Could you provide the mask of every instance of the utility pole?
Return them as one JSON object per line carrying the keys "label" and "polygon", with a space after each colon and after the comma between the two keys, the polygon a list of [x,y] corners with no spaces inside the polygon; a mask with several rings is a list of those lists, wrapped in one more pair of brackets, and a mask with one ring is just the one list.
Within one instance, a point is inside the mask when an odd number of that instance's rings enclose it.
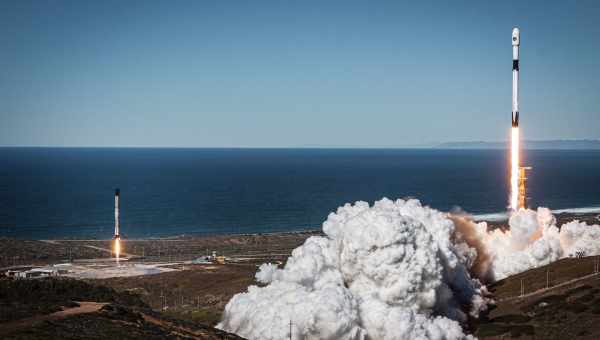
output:
{"label": "utility pole", "polygon": [[289,340],[292,340],[292,321],[290,318],[289,327]]}
{"label": "utility pole", "polygon": [[[165,293],[164,295],[164,290],[161,290],[162,304],[162,310],[166,310],[164,309],[167,308],[167,297]],[[175,301],[176,303],[176,300]]]}
{"label": "utility pole", "polygon": [[523,296],[524,294],[524,288],[523,279],[521,279],[521,292],[520,296]]}

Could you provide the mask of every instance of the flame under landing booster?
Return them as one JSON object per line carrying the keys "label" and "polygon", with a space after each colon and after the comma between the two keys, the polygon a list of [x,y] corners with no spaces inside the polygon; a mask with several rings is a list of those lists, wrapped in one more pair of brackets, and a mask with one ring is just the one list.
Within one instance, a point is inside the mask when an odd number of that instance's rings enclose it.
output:
{"label": "flame under landing booster", "polygon": [[120,205],[119,199],[120,201],[120,191],[117,187],[117,189],[115,189],[115,226],[114,239],[120,239],[120,219],[119,215]]}
{"label": "flame under landing booster", "polygon": [[512,32],[513,59],[512,74],[512,123],[512,127],[519,127],[519,116],[518,93],[519,69],[519,55],[520,37],[520,33],[519,29],[515,27]]}

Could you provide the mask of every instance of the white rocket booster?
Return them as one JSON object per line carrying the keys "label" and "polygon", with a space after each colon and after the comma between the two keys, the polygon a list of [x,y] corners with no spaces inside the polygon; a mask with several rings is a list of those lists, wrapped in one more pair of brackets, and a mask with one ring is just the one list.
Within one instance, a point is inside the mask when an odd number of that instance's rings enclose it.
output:
{"label": "white rocket booster", "polygon": [[519,71],[519,57],[520,35],[520,31],[516,26],[512,31],[513,60],[512,73],[512,127],[518,127],[519,123],[518,91]]}
{"label": "white rocket booster", "polygon": [[119,200],[120,198],[120,190],[117,188],[115,191],[115,232],[114,237],[115,239],[120,238],[120,220],[119,216],[120,204]]}

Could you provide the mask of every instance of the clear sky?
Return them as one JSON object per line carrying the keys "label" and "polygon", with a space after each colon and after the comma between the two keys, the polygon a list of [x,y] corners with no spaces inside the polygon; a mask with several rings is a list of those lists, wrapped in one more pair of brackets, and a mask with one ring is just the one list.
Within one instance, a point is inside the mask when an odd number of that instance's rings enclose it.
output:
{"label": "clear sky", "polygon": [[600,1],[357,1],[82,1],[43,1],[5,0],[0,2],[0,145],[73,146],[174,146],[193,147],[416,146],[449,141],[498,141],[507,139],[511,109],[511,29],[515,24],[521,28],[521,125],[525,139],[600,138]]}

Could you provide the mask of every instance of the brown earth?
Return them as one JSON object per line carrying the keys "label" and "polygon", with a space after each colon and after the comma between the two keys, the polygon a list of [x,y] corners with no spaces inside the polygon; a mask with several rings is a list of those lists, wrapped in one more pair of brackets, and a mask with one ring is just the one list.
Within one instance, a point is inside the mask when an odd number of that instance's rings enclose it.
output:
{"label": "brown earth", "polygon": [[[587,257],[579,259],[570,258],[561,260],[546,266],[530,270],[499,281],[488,286],[497,303],[490,305],[489,311],[472,322],[470,330],[480,339],[504,339],[508,338],[527,339],[600,339],[600,274],[594,272],[594,267],[597,257]],[[521,298],[521,281],[524,287],[524,294]]]}
{"label": "brown earth", "polygon": [[38,315],[27,318],[5,323],[1,323],[0,332],[0,336],[6,335],[20,330],[30,328],[34,325],[43,321],[55,321],[66,318],[66,317],[76,315],[97,312],[108,303],[88,302],[76,302],[80,305],[78,307],[64,308],[60,311],[44,315]]}
{"label": "brown earth", "polygon": [[79,313],[59,318],[49,318],[39,317],[39,320],[19,329],[13,329],[3,335],[2,339],[103,339],[193,339],[214,340],[243,339],[233,334],[199,324],[187,323],[182,321],[165,318],[150,311],[137,311],[123,306],[108,304],[100,309],[89,313]]}
{"label": "brown earth", "polygon": [[[235,335],[227,333],[201,323],[193,323],[171,318],[167,315],[155,312],[136,297],[126,292],[118,292],[108,287],[80,280],[56,278],[47,278],[36,280],[22,280],[0,279],[0,312],[3,317],[0,321],[0,338],[5,339],[212,339],[242,339]],[[93,301],[74,302],[72,297],[85,295]]]}
{"label": "brown earth", "polygon": [[186,270],[139,277],[126,277],[95,280],[100,284],[112,287],[118,291],[128,291],[139,294],[142,300],[155,310],[162,310],[165,314],[175,317],[205,323],[209,325],[214,325],[219,322],[224,308],[233,295],[246,290],[249,285],[255,284],[254,275],[257,269],[257,262],[248,264],[202,265],[188,266]]}
{"label": "brown earth", "polygon": [[[122,239],[122,248],[126,255],[145,261],[180,261],[191,260],[209,254],[216,250],[218,255],[231,256],[243,256],[257,259],[274,257],[285,259],[291,250],[303,243],[306,238],[315,235],[322,235],[317,231],[264,234],[201,236],[184,236],[168,238],[150,239]],[[9,238],[0,238],[0,268],[28,265],[43,265],[53,263],[84,260],[89,259],[111,259],[112,240],[25,240]]]}

